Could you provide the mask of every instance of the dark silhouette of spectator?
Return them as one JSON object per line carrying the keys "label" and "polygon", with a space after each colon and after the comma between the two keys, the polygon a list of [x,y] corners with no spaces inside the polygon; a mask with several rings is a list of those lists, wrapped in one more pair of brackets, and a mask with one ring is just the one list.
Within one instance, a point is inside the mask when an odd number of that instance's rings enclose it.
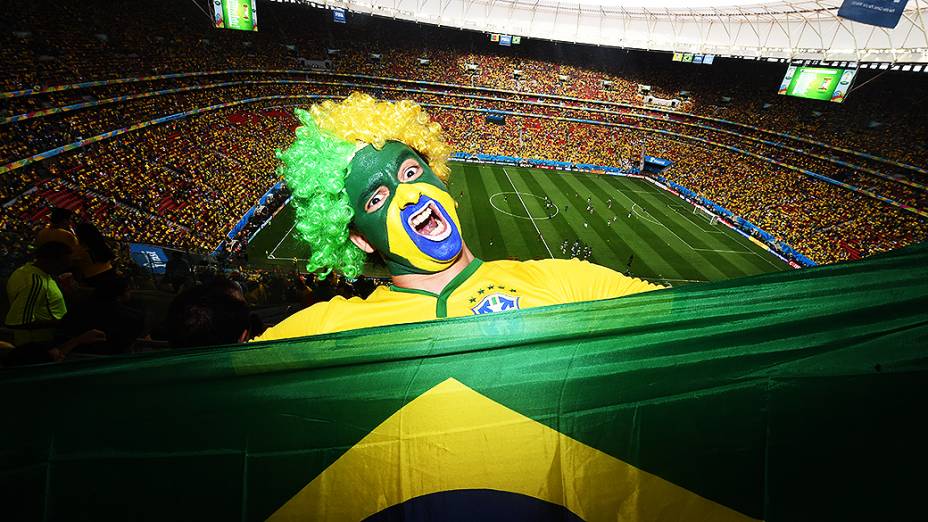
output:
{"label": "dark silhouette of spectator", "polygon": [[192,274],[191,267],[187,257],[186,253],[174,253],[169,259],[165,267],[165,280],[172,285],[174,292],[179,292],[186,285],[190,282]]}
{"label": "dark silhouette of spectator", "polygon": [[115,255],[102,234],[93,224],[85,222],[77,225],[75,231],[78,241],[77,263],[81,274],[87,284],[96,287],[104,280],[115,278],[116,275],[112,265]]}
{"label": "dark silhouette of spectator", "polygon": [[220,293],[245,303],[246,301],[241,287],[237,282],[230,278],[220,275],[215,275],[215,274],[201,284],[206,287],[212,292]]}
{"label": "dark silhouette of spectator", "polygon": [[105,340],[80,347],[76,352],[100,355],[113,355],[129,352],[135,340],[143,334],[145,323],[144,313],[129,306],[131,295],[129,281],[123,277],[114,276],[99,281],[91,297],[68,314],[64,320],[66,331],[79,332],[94,329],[104,332],[106,336]]}
{"label": "dark silhouette of spectator", "polygon": [[49,224],[38,233],[35,243],[37,247],[41,246],[49,242],[58,242],[68,246],[72,251],[72,256],[77,254],[78,239],[73,232],[71,222],[73,214],[70,210],[59,208],[52,208],[49,215],[50,219]]}
{"label": "dark silhouette of spectator", "polygon": [[251,338],[251,319],[248,307],[238,288],[215,280],[209,285],[198,285],[185,290],[174,299],[169,310],[164,329],[172,347],[178,348],[232,344],[245,342]]}

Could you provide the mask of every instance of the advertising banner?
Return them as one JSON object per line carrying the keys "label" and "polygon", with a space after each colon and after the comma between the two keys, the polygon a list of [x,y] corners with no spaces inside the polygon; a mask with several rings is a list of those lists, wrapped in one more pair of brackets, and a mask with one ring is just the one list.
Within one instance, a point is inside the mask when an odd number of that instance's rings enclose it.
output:
{"label": "advertising banner", "polygon": [[135,263],[152,273],[162,275],[164,275],[168,257],[162,247],[144,244],[130,243],[130,256]]}
{"label": "advertising banner", "polygon": [[845,0],[837,13],[839,17],[865,24],[888,28],[895,28],[898,24],[908,0]]}

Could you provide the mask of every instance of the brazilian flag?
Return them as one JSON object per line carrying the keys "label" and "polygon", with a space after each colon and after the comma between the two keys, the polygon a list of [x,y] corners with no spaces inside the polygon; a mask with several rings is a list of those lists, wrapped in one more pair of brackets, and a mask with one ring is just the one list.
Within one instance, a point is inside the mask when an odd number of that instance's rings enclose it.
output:
{"label": "brazilian flag", "polygon": [[823,520],[912,521],[926,519],[928,372],[928,247],[920,246],[863,261],[681,288],[611,300],[347,332],[282,342],[145,355],[5,371],[0,377],[4,424],[0,432],[0,512],[5,520],[332,520],[782,521]]}

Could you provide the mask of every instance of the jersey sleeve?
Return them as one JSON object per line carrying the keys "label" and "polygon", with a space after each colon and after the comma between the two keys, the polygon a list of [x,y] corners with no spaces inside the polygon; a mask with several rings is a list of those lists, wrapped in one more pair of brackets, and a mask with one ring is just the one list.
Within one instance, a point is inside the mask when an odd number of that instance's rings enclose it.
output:
{"label": "jersey sleeve", "polygon": [[559,262],[551,276],[560,280],[565,302],[576,302],[613,298],[665,288],[663,286],[624,275],[605,267],[576,259],[572,259]]}

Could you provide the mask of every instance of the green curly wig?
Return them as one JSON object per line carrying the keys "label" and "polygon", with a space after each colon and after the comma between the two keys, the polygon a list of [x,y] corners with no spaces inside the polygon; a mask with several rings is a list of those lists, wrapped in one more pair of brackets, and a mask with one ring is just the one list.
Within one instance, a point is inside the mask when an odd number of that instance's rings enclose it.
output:
{"label": "green curly wig", "polygon": [[307,270],[326,276],[333,270],[353,280],[361,273],[366,255],[349,240],[349,227],[354,215],[345,187],[349,164],[356,151],[367,144],[379,149],[388,141],[401,141],[421,154],[439,178],[445,180],[450,170],[446,162],[451,150],[443,138],[440,125],[431,121],[419,105],[407,100],[394,103],[378,101],[366,94],[355,93],[339,103],[329,101],[312,106],[309,111],[296,108],[295,113],[302,124],[296,131],[296,141],[287,149],[276,153],[282,163],[277,172],[284,177],[293,195],[293,202],[296,210],[295,227],[300,237],[308,243],[311,249]]}

